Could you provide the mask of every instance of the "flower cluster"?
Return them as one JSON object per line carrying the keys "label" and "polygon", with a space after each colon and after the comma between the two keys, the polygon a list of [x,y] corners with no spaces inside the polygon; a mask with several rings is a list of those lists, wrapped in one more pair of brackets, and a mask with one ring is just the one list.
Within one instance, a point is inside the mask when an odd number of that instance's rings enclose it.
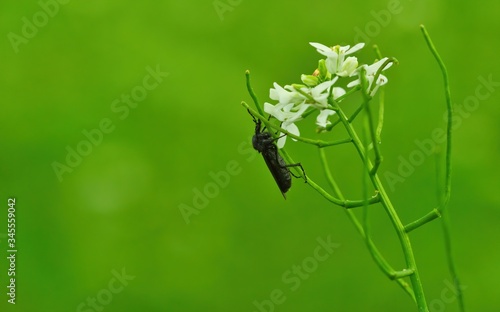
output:
{"label": "flower cluster", "polygon": [[[389,68],[393,63],[387,62],[388,58],[384,58],[371,65],[359,65],[356,57],[351,55],[364,47],[364,43],[359,43],[352,47],[348,46],[341,46],[327,47],[321,43],[309,43],[321,54],[327,58],[319,61],[318,68],[313,75],[301,75],[302,84],[295,84],[282,87],[276,83],[270,90],[270,98],[278,102],[277,104],[264,103],[264,111],[281,122],[281,127],[290,133],[299,136],[300,132],[295,123],[303,118],[304,113],[314,110],[319,110],[316,120],[316,124],[321,131],[331,124],[329,118],[336,113],[328,102],[330,96],[336,101],[347,93],[344,88],[333,85],[341,78],[356,77],[346,85],[348,89],[361,85],[361,72],[367,82],[367,92],[371,97],[375,94],[379,87],[387,83],[388,79],[379,72]],[[283,147],[286,141],[286,136],[281,136],[277,143],[279,148]]]}

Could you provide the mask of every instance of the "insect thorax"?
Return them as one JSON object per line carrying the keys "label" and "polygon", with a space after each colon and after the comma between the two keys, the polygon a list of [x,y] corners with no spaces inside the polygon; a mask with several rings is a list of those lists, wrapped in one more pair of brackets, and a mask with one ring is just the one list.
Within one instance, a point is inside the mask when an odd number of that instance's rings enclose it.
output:
{"label": "insect thorax", "polygon": [[274,140],[270,133],[266,132],[260,132],[262,133],[257,133],[253,136],[252,141],[253,146],[257,151],[262,152],[270,148],[276,148],[273,142]]}

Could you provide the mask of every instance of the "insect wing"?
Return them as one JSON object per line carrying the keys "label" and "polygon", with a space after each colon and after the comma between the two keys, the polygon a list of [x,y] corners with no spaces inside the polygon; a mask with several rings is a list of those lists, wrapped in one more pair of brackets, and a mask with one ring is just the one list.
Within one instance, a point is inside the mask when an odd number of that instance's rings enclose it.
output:
{"label": "insect wing", "polygon": [[272,147],[274,148],[270,148],[262,152],[262,154],[266,163],[281,191],[284,197],[286,198],[285,193],[290,189],[291,185],[291,176],[289,170],[286,166],[286,164],[282,157],[279,154],[275,146]]}

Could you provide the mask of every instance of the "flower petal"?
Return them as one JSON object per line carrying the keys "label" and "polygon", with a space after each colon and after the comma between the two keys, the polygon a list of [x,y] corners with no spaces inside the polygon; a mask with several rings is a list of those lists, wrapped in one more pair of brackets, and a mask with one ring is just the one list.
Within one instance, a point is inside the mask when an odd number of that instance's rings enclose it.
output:
{"label": "flower petal", "polygon": [[333,54],[337,54],[332,50],[332,48],[319,43],[311,42],[310,41],[310,45],[316,48],[317,52],[328,57]]}
{"label": "flower petal", "polygon": [[331,124],[331,123],[328,119],[329,116],[335,114],[335,111],[328,109],[323,109],[317,117],[316,122],[317,125],[322,128],[326,128],[327,125]]}
{"label": "flower petal", "polygon": [[348,88],[351,88],[360,84],[360,80],[358,79],[355,80],[350,82],[347,85]]}
{"label": "flower petal", "polygon": [[334,87],[332,91],[333,95],[333,98],[336,99],[346,94],[346,92],[343,88],[339,87]]}
{"label": "flower petal", "polygon": [[275,110],[275,106],[269,103],[265,102],[264,105],[264,111],[269,114],[272,115],[273,115]]}
{"label": "flower petal", "polygon": [[329,88],[338,80],[338,76],[333,79],[328,81],[323,82],[312,89],[311,90],[311,95],[315,98],[325,91],[330,89]]}
{"label": "flower petal", "polygon": [[[298,128],[294,123],[291,123],[287,125],[286,128],[283,128],[292,134],[297,135],[295,136],[300,136],[300,132]],[[292,140],[296,141],[296,139],[292,138]]]}
{"label": "flower petal", "polygon": [[307,104],[303,103],[298,106],[294,107],[297,110],[295,111],[289,112],[286,118],[286,123],[290,124],[294,122],[302,119],[302,114],[309,108],[310,104]]}
{"label": "flower petal", "polygon": [[283,111],[282,112],[283,104],[278,103],[277,105],[273,105],[269,103],[265,102],[264,105],[264,111],[275,118],[280,121],[284,121],[285,117],[286,117]]}
{"label": "flower petal", "polygon": [[270,89],[270,93],[269,97],[274,100],[279,100],[279,94],[284,91],[285,91],[282,87],[275,82],[274,81],[273,86],[275,87]]}
{"label": "flower petal", "polygon": [[317,49],[322,50],[331,50],[331,48],[324,45],[320,43],[313,42],[309,42],[310,45]]}
{"label": "flower petal", "polygon": [[[371,65],[366,67],[366,71],[367,75],[374,75],[378,70],[388,59],[389,58],[385,57]],[[388,63],[382,70],[388,69],[391,65],[392,67],[392,63]]]}
{"label": "flower petal", "polygon": [[364,47],[365,43],[359,43],[357,44],[347,51],[346,54],[350,54],[354,53],[358,51]]}
{"label": "flower petal", "polygon": [[274,100],[276,100],[281,103],[297,103],[301,101],[302,100],[302,96],[294,89],[291,86],[287,85],[285,87],[281,87],[278,83],[274,83],[274,88],[270,89],[269,97]]}
{"label": "flower petal", "polygon": [[326,60],[325,64],[328,71],[332,74],[336,74],[338,70],[338,53],[337,55],[334,51],[333,54],[334,55],[329,55]]}
{"label": "flower petal", "polygon": [[356,57],[347,57],[343,63],[342,66],[341,70],[338,74],[338,76],[346,77],[351,75],[357,68],[358,66],[358,62]]}
{"label": "flower petal", "polygon": [[280,133],[280,136],[278,140],[277,141],[277,146],[279,149],[283,148],[286,142],[286,140],[287,136],[282,133]]}

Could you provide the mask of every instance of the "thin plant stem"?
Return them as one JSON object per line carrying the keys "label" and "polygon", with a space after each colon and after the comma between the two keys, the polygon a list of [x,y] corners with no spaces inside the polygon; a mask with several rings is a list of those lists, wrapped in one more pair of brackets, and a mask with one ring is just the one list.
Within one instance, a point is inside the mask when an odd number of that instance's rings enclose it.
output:
{"label": "thin plant stem", "polygon": [[452,277],[460,310],[461,312],[465,312],[465,307],[462,289],[462,285],[458,276],[458,272],[455,263],[452,250],[451,232],[450,225],[449,217],[448,213],[444,213],[442,219],[442,227],[445,245],[447,260],[450,273]]}
{"label": "thin plant stem", "polygon": [[[396,212],[377,174],[369,174],[372,183],[381,196],[381,203],[389,217],[398,235],[405,259],[406,264],[408,269],[414,272],[410,275],[410,279],[413,289],[419,312],[428,312],[428,309],[423,289],[412,248],[410,240],[399,217]],[[343,111],[330,98],[331,104],[336,106],[335,109],[339,115],[347,131],[353,140],[353,143],[361,159],[365,160],[365,150],[358,136],[351,125],[347,120],[347,118]],[[370,172],[373,167],[369,160],[365,163]]]}
{"label": "thin plant stem", "polygon": [[[331,202],[339,206],[346,208],[354,208],[361,207],[365,204],[366,200],[351,200],[339,199],[335,197],[329,193],[321,187],[309,177],[307,177],[307,183],[314,189],[324,197]],[[279,150],[287,163],[296,163],[287,152],[283,149]],[[376,194],[367,200],[369,204],[375,204],[379,202],[379,198],[378,194]],[[303,174],[297,169],[299,175]]]}
{"label": "thin plant stem", "polygon": [[245,73],[246,79],[246,83],[247,89],[258,111],[260,115],[264,115],[264,112],[252,87],[251,86],[250,76],[250,72],[248,69]]}
{"label": "thin plant stem", "polygon": [[430,51],[434,57],[438,64],[442,73],[444,87],[447,112],[446,141],[445,168],[444,196],[440,198],[438,206],[424,216],[412,222],[406,226],[408,232],[421,226],[443,215],[445,209],[448,205],[451,194],[451,163],[452,141],[452,125],[453,107],[451,98],[451,94],[447,69],[424,26],[422,24],[420,28]]}
{"label": "thin plant stem", "polygon": [[378,59],[381,59],[382,57],[381,51],[380,50],[378,46],[379,45],[374,44],[373,47],[374,50],[376,55],[377,55]]}
{"label": "thin plant stem", "polygon": [[[363,104],[361,104],[354,112],[349,118],[349,122],[351,122],[352,123],[360,112],[363,110]],[[341,121],[339,118],[326,127],[326,130],[329,131],[333,128],[338,124],[342,122]]]}
{"label": "thin plant stem", "polygon": [[425,215],[417,220],[405,225],[405,232],[409,233],[410,232],[420,227],[425,224],[434,220],[442,216],[441,215],[441,214],[438,208],[439,207],[435,208]]}
{"label": "thin plant stem", "polygon": [[376,132],[376,138],[377,142],[381,142],[381,135],[383,127],[384,120],[385,98],[385,91],[383,88],[379,93],[379,103],[378,122]]}
{"label": "thin plant stem", "polygon": [[441,212],[446,208],[448,204],[450,199],[451,189],[451,175],[452,171],[451,166],[452,137],[452,124],[451,122],[453,114],[453,107],[451,97],[451,92],[450,90],[448,73],[446,67],[432,41],[428,33],[423,25],[420,25],[425,40],[432,54],[436,60],[441,70],[443,77],[445,95],[447,110],[447,129],[446,152],[445,183],[445,188],[444,199],[441,204],[439,209]]}
{"label": "thin plant stem", "polygon": [[[374,165],[370,170],[370,174],[376,174],[382,160],[379,146],[379,142],[377,137],[372,114],[370,102],[372,98],[366,91],[368,84],[364,70],[364,68],[361,69],[360,77],[364,102],[363,104],[366,114],[365,130],[369,131],[370,138],[372,143],[375,156]],[[368,150],[368,143],[365,147],[365,150]],[[368,153],[364,156],[367,157]]]}
{"label": "thin plant stem", "polygon": [[294,139],[301,142],[308,144],[314,145],[318,147],[325,147],[339,145],[348,143],[352,142],[352,138],[348,138],[329,142],[327,141],[319,140],[315,140],[295,135],[275,124],[274,124],[268,120],[262,115],[253,109],[249,107],[248,103],[242,102],[242,105],[250,111],[255,117],[259,119],[264,123],[266,127],[281,132]]}
{"label": "thin plant stem", "polygon": [[[385,90],[383,87],[379,92],[379,103],[378,122],[376,132],[376,136],[377,142],[381,142],[381,135],[383,127],[384,117],[385,96]],[[373,47],[378,58],[381,59],[382,55],[378,46],[374,45]]]}
{"label": "thin plant stem", "polygon": [[[348,217],[367,244],[374,260],[379,267],[391,280],[395,280],[412,299],[414,302],[416,301],[414,293],[409,284],[403,279],[399,278],[398,272],[394,270],[382,255],[372,240],[366,235],[362,225],[352,210],[345,209],[345,211]],[[319,148],[320,158],[327,180],[333,190],[334,195],[342,200],[346,200],[332,175],[328,164],[325,150],[323,148]],[[365,200],[363,204],[367,204]]]}
{"label": "thin plant stem", "polygon": [[[460,281],[458,277],[457,269],[454,261],[452,248],[451,233],[451,227],[449,217],[449,213],[447,212],[443,214],[441,221],[441,225],[443,233],[445,249],[448,267],[449,268],[450,274],[453,278],[453,283],[455,290],[456,296],[458,300],[459,308],[461,312],[465,312],[464,300],[463,298],[462,287]],[[441,162],[440,161],[439,153],[436,153],[436,179],[439,186],[441,179],[442,181],[440,174],[442,171],[440,167]],[[437,187],[437,197],[438,203],[442,198],[443,194],[441,188]]]}

